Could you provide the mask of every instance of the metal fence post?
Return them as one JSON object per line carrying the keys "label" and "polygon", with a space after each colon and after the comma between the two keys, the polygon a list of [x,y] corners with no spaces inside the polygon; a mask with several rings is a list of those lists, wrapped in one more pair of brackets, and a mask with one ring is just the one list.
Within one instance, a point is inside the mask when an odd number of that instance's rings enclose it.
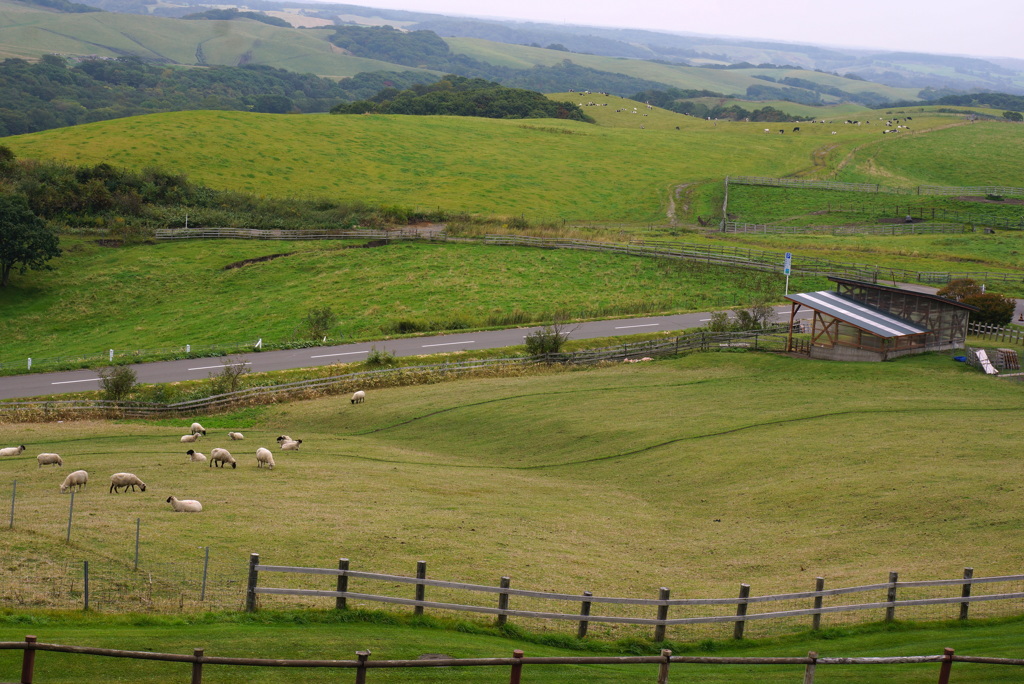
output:
{"label": "metal fence post", "polygon": [[258,553],[251,553],[250,558],[247,587],[246,596],[246,612],[255,612],[256,608],[256,590],[258,579],[258,574],[257,567],[259,563],[260,557]]}
{"label": "metal fence post", "polygon": [[140,518],[137,518],[136,525],[135,545],[135,549],[134,570],[138,571],[139,557],[139,550],[140,528]]}
{"label": "metal fence post", "polygon": [[21,684],[32,684],[34,674],[35,652],[35,645],[38,637],[32,635],[26,635],[22,664]]}
{"label": "metal fence post", "polygon": [[67,528],[66,542],[70,543],[70,539],[72,523],[73,507],[75,494],[75,490],[72,490],[70,499],[69,508],[69,514]]}
{"label": "metal fence post", "polygon": [[202,583],[200,601],[205,601],[205,596],[207,584],[209,556],[209,547],[207,546],[204,553],[204,562]]}
{"label": "metal fence post", "polygon": [[[588,621],[584,620],[581,620],[578,627],[577,638],[582,639],[586,636],[588,629]],[[590,616],[591,602],[584,600],[581,605],[581,615],[586,616]],[[592,592],[586,590],[583,594],[585,598],[592,596]]]}
{"label": "metal fence post", "polygon": [[[812,630],[816,631],[820,629],[821,615],[820,613],[815,613],[812,618]],[[824,590],[825,579],[821,577],[817,577],[815,584],[815,591],[820,592]],[[823,597],[819,595],[814,598],[814,609],[822,609]]]}
{"label": "metal fence post", "polygon": [[[736,617],[744,617],[747,613],[747,604],[746,600],[749,596],[750,590],[750,585],[746,584],[741,584],[739,598],[742,600],[737,604]],[[734,631],[734,639],[738,640],[743,638],[745,626],[745,621],[739,620],[735,622]]]}
{"label": "metal fence post", "polygon": [[[336,591],[341,592],[348,592],[348,578],[347,574],[339,574],[337,577],[337,584]],[[336,598],[336,609],[341,610],[347,608],[347,599],[343,595]],[[349,567],[349,559],[343,558],[338,561],[338,569],[342,571],[348,571]]]}
{"label": "metal fence post", "polygon": [[9,528],[13,528],[14,519],[15,515],[15,510],[16,490],[17,480],[14,480],[12,484],[12,495],[10,513],[9,524]]}
{"label": "metal fence post", "polygon": [[[416,574],[416,579],[426,579],[426,561],[417,561]],[[421,584],[415,584],[415,601],[425,601],[425,585]],[[414,608],[414,615],[422,615],[424,610],[422,605],[416,605]]]}
{"label": "metal fence post", "polygon": [[[509,595],[503,592],[499,593],[498,602],[498,606],[499,610],[507,610],[508,608]],[[510,587],[510,577],[506,576],[502,576],[499,584],[500,588],[506,589]],[[499,627],[505,625],[507,621],[507,615],[503,614],[499,614],[497,617],[496,623]]]}
{"label": "metal fence post", "polygon": [[[655,642],[661,642],[665,640],[666,626],[662,623],[668,618],[668,605],[663,604],[658,606],[657,615],[657,619],[660,623],[655,626],[654,639]],[[659,601],[667,601],[670,597],[670,590],[664,586],[659,589]]]}
{"label": "metal fence post", "polygon": [[[889,587],[887,593],[887,602],[891,604],[896,602],[897,595],[897,589],[896,584],[898,580],[898,572],[889,572]],[[885,621],[890,622],[894,621],[895,617],[895,605],[890,605],[886,610]]]}
{"label": "metal fence post", "polygon": [[[960,605],[960,612],[959,619],[964,620],[968,619],[969,606],[969,602],[962,602]],[[962,591],[961,595],[964,599],[970,597],[972,585],[969,582],[965,582],[962,586]],[[969,580],[973,578],[973,568],[968,567],[964,569],[963,577],[965,580]]]}

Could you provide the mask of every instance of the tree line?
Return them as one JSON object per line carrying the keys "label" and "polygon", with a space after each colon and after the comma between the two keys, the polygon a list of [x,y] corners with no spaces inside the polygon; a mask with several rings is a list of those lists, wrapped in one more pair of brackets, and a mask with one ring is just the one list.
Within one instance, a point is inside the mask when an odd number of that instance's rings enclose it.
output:
{"label": "tree line", "polygon": [[360,114],[369,113],[392,114],[470,116],[490,118],[555,118],[594,122],[577,104],[554,101],[535,91],[506,87],[494,82],[449,74],[433,84],[417,84],[406,90],[391,88],[382,90],[370,99],[339,105],[331,110],[331,114]]}
{"label": "tree line", "polygon": [[706,90],[689,90],[674,88],[663,90],[645,90],[632,95],[630,99],[648,103],[671,111],[696,117],[737,121],[774,122],[785,122],[800,121],[808,118],[792,116],[774,107],[767,106],[752,110],[748,110],[738,105],[718,105],[692,101],[696,98],[715,98],[724,99],[728,97],[724,94]]}

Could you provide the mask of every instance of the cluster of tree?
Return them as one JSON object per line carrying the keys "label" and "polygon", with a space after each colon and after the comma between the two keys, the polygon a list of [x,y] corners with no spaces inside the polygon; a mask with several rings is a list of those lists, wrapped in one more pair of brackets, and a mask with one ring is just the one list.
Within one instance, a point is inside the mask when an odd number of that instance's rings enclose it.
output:
{"label": "cluster of tree", "polygon": [[1001,326],[1005,326],[1012,322],[1016,304],[1015,300],[1000,294],[992,292],[986,292],[984,287],[972,279],[956,279],[950,281],[946,286],[937,291],[937,295],[977,307],[979,311],[970,313],[971,320],[980,323]]}
{"label": "cluster of tree", "polygon": [[274,17],[258,12],[240,11],[236,8],[215,9],[211,9],[204,12],[189,14],[181,17],[181,19],[188,20],[227,20],[248,19],[275,26],[286,28],[291,28],[291,24],[280,18]]}
{"label": "cluster of tree", "polygon": [[179,68],[150,64],[133,57],[110,60],[85,60],[71,67],[61,56],[46,55],[37,64],[14,58],[0,62],[0,136],[21,134],[97,121],[156,112],[209,109],[269,112],[325,112],[338,103],[366,97],[385,87],[407,87],[413,84],[437,80],[436,76],[418,72],[361,74],[338,82],[308,74],[300,74],[266,66]]}
{"label": "cluster of tree", "polygon": [[799,117],[792,116],[776,108],[768,106],[752,110],[748,110],[738,105],[723,106],[693,101],[693,98],[727,98],[723,94],[705,90],[687,90],[670,88],[666,90],[646,90],[634,94],[631,99],[651,104],[671,111],[696,117],[738,121],[773,122],[787,122],[804,120]]}
{"label": "cluster of tree", "polygon": [[473,116],[489,118],[557,118],[593,122],[578,105],[566,102],[556,102],[535,91],[507,87],[482,79],[464,77],[451,74],[430,85],[415,85],[403,91],[392,88],[382,90],[370,99],[337,106],[331,110],[331,114],[356,114],[371,113],[392,114]]}
{"label": "cluster of tree", "polygon": [[852,102],[871,107],[887,105],[891,99],[881,94],[870,91],[855,93],[845,91],[840,88],[797,77],[786,77],[778,79],[765,75],[754,75],[753,78],[780,84],[788,87],[779,89],[760,86],[748,86],[747,95],[753,99],[782,99],[788,101],[814,105],[822,104],[822,98],[812,94],[832,95],[843,101]]}
{"label": "cluster of tree", "polygon": [[982,107],[1007,110],[1018,112],[1024,112],[1024,96],[998,92],[946,93],[939,91],[930,91],[926,90],[920,91],[919,96],[928,100],[929,104],[942,105]]}
{"label": "cluster of tree", "polygon": [[71,2],[68,0],[25,0],[27,4],[40,6],[66,13],[87,13],[104,11],[99,8],[79,3]]}

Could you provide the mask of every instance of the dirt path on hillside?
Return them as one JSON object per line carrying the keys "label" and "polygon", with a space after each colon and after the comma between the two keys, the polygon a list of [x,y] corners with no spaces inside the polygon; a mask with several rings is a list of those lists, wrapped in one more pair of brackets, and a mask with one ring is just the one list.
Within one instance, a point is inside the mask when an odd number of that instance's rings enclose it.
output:
{"label": "dirt path on hillside", "polygon": [[[669,225],[676,226],[678,222],[677,217],[677,203],[681,198],[681,194],[684,190],[692,185],[692,183],[686,183],[675,186],[670,194],[667,211],[666,213]],[[684,214],[689,212],[690,206],[688,202],[684,202],[681,207],[680,212]]]}

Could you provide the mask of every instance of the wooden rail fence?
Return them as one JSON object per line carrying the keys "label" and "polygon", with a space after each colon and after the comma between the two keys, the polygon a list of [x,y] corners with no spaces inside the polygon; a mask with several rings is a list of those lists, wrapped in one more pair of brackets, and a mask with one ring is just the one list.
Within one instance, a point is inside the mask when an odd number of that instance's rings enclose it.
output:
{"label": "wooden rail fence", "polygon": [[838,226],[786,226],[729,222],[724,222],[722,232],[730,233],[791,234],[872,235],[886,235],[953,234],[975,232],[973,227],[955,223],[938,223]]}
{"label": "wooden rail fence", "polygon": [[741,185],[749,185],[834,190],[842,191],[913,195],[976,196],[991,195],[1024,197],[1024,188],[1004,186],[944,186],[922,185],[910,188],[889,187],[879,184],[842,182],[836,181],[787,178],[779,178],[744,176],[727,177],[726,182]]}
{"label": "wooden rail fence", "polygon": [[[971,602],[1017,600],[1024,598],[1024,592],[972,595],[972,586],[1024,581],[1024,575],[975,578],[972,568],[966,568],[962,578],[945,580],[899,581],[898,573],[892,571],[885,583],[825,590],[823,578],[817,578],[814,590],[774,595],[750,596],[750,585],[741,583],[738,598],[672,599],[668,588],[662,587],[656,600],[544,592],[511,588],[511,579],[506,577],[496,586],[426,579],[426,562],[418,562],[416,577],[350,570],[349,559],[339,559],[338,568],[312,568],[261,564],[259,554],[253,553],[250,558],[246,595],[246,611],[256,612],[258,595],[298,596],[334,598],[336,609],[347,609],[347,599],[354,599],[415,607],[419,613],[425,608],[495,615],[501,624],[510,617],[532,618],[576,622],[578,636],[584,636],[590,622],[654,626],[654,642],[664,641],[667,627],[708,623],[734,623],[733,638],[742,639],[747,621],[788,618],[808,616],[812,630],[820,629],[820,615],[863,610],[885,611],[885,621],[894,621],[896,609],[917,606],[960,604],[960,619],[967,619]],[[260,574],[269,572],[337,577],[336,588],[329,590],[259,586]],[[427,586],[497,596],[497,606],[428,601],[425,596]],[[415,586],[414,597],[389,596],[350,591],[349,578]],[[563,613],[508,608],[511,597],[580,603],[581,609],[576,613]],[[901,588],[959,587],[957,596],[935,598],[898,600],[897,593]],[[669,609],[685,606],[735,606],[733,614],[668,618]],[[653,618],[592,614],[591,609],[593,605],[647,607],[657,614]],[[823,606],[823,600],[828,597],[886,591],[886,600],[854,604]],[[786,601],[811,601],[811,607],[767,612],[748,612],[748,607]]]}
{"label": "wooden rail fence", "polygon": [[975,322],[970,322],[968,326],[968,335],[996,341],[1003,341],[1018,344],[1024,344],[1024,328],[1011,328]]}
{"label": "wooden rail fence", "polygon": [[[20,684],[34,684],[36,657],[39,652],[50,652],[190,664],[190,684],[202,684],[204,667],[213,665],[283,668],[326,668],[355,670],[355,684],[366,684],[369,670],[406,668],[465,667],[509,668],[509,684],[521,684],[524,668],[542,670],[546,667],[572,665],[615,665],[620,666],[649,665],[656,684],[668,684],[672,666],[686,666],[686,672],[691,675],[697,666],[729,665],[802,667],[802,683],[813,684],[818,666],[938,664],[937,684],[949,684],[954,662],[1024,667],[1024,659],[999,658],[956,655],[954,648],[947,648],[940,655],[873,657],[820,657],[815,651],[801,657],[740,657],[676,656],[666,648],[658,656],[527,657],[522,650],[514,650],[511,658],[442,658],[407,660],[370,660],[370,650],[357,651],[353,660],[315,660],[242,658],[207,656],[203,648],[196,648],[191,655],[145,651],[134,651],[55,644],[38,642],[36,635],[27,635],[24,641],[0,643],[0,650],[22,650]],[[794,671],[794,682],[799,675]]]}

